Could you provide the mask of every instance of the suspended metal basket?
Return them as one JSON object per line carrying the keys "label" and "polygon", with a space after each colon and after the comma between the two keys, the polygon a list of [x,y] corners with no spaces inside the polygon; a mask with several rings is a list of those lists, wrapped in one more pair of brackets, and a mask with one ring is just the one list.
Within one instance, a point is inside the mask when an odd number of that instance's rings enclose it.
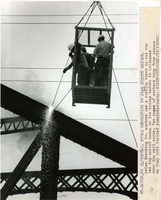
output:
{"label": "suspended metal basket", "polygon": [[[100,2],[94,2],[91,6],[92,10],[85,25],[86,26],[80,26],[82,21],[87,13],[83,16],[82,20],[79,22],[75,28],[75,43],[73,63],[72,85],[72,101],[73,99],[72,105],[75,106],[75,104],[79,103],[92,104],[100,104],[107,105],[108,108],[110,108],[111,88],[112,67],[113,59],[114,36],[114,33],[115,29],[112,24],[108,19],[108,23],[109,23],[111,27],[109,28],[107,27],[107,23],[105,22],[104,15],[108,18],[107,15],[102,12],[103,11],[104,11],[102,7]],[[84,47],[89,50],[88,51],[90,55],[93,55],[93,51],[97,44],[97,39],[99,34],[104,35],[106,41],[108,41],[111,45],[111,49],[109,54],[108,65],[108,72],[106,77],[104,77],[104,75],[101,71],[99,72],[100,76],[99,76],[95,86],[89,86],[89,84],[85,84],[81,85],[79,83],[79,78],[81,77],[77,77],[77,70],[79,67],[78,59],[83,55],[86,56],[86,53],[83,53],[80,49],[80,44],[82,48],[83,47]],[[102,16],[104,20],[105,28],[89,27],[87,26],[89,18],[91,15],[96,6],[98,6],[100,10]],[[106,85],[102,85],[102,78],[106,79],[107,84]]]}

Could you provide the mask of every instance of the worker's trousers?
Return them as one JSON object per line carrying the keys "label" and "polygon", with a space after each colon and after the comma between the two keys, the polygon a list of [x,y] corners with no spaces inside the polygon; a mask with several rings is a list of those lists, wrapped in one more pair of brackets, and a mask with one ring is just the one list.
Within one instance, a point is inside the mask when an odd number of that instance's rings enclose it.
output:
{"label": "worker's trousers", "polygon": [[[97,79],[102,79],[101,84],[103,86],[108,86],[108,78],[109,62],[109,57],[108,59],[103,57],[99,57],[96,62],[95,67],[91,76],[90,82],[90,86],[92,83],[92,85],[96,85],[96,82],[99,80]],[[100,73],[101,75],[103,77],[100,77]]]}

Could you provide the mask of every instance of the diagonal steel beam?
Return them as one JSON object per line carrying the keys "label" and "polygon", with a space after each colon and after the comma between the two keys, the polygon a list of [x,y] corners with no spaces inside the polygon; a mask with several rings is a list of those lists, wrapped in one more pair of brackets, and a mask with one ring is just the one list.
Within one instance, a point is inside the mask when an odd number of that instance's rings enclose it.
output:
{"label": "diagonal steel beam", "polygon": [[[19,132],[28,131],[39,129],[40,129],[40,126],[39,125],[32,122],[24,119],[20,117],[14,117],[16,118],[12,118],[2,119],[1,125],[2,123],[2,128],[0,129],[2,129],[1,133],[2,135],[4,134],[15,133]],[[15,129],[13,125],[12,124],[15,123],[19,123],[21,124],[18,127],[17,124]],[[21,125],[22,123],[26,124],[24,125],[25,126]]]}
{"label": "diagonal steel beam", "polygon": [[58,127],[61,135],[83,146],[87,147],[87,148],[112,160],[119,163],[124,166],[128,168],[135,169],[137,172],[137,151],[134,149],[114,139],[103,134],[71,118],[57,111],[54,111],[54,117]]}
{"label": "diagonal steel beam", "polygon": [[[97,153],[103,155],[103,156],[123,165],[130,169],[135,169],[137,172],[137,150],[134,149],[99,132],[61,113],[57,111],[54,111],[51,117],[51,121],[55,121],[57,124],[57,128],[62,136],[71,140]],[[2,88],[2,99],[1,103],[3,108],[10,110],[12,112],[16,113],[24,118],[32,121],[36,123],[40,123],[45,120],[46,114],[48,107],[28,97],[9,88],[3,85],[2,84],[1,90]],[[25,106],[22,105],[22,102],[24,102]]]}
{"label": "diagonal steel beam", "polygon": [[45,116],[46,110],[48,110],[48,107],[41,103],[34,100],[6,86],[2,84],[1,85],[1,107],[19,115],[20,116],[35,123],[39,124],[44,120]]}
{"label": "diagonal steel beam", "polygon": [[35,138],[26,152],[14,170],[9,177],[7,181],[3,187],[1,191],[1,199],[4,200],[6,199],[11,192],[11,191],[21,177],[25,170],[28,166],[40,148],[41,146],[42,134],[40,131]]}

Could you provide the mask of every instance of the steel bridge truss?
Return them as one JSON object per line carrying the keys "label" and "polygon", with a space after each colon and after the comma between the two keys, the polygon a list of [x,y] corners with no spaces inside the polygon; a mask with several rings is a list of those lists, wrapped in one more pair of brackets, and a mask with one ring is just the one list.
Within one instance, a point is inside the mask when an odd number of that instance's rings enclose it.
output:
{"label": "steel bridge truss", "polygon": [[[104,169],[93,169],[71,170],[60,170],[58,176],[58,180],[57,187],[59,192],[69,191],[73,192],[77,191],[94,192],[100,192],[117,193],[122,194],[128,196],[133,199],[137,199],[137,174],[135,170],[130,171],[126,168],[108,168]],[[34,171],[32,172],[24,172],[20,179],[15,185],[11,191],[9,195],[21,194],[32,193],[36,193],[40,192],[41,176],[41,171]],[[1,134],[8,134],[26,131],[36,130],[40,128],[40,126],[34,123],[29,120],[26,120],[20,117],[15,117],[13,118],[1,119]],[[1,189],[8,180],[11,174],[12,173],[1,173]]]}
{"label": "steel bridge truss", "polygon": [[1,119],[1,126],[0,124],[1,131],[1,135],[6,134],[16,133],[21,132],[37,130],[40,128],[39,125],[29,120],[24,119],[20,117],[13,117],[11,118]]}
{"label": "steel bridge truss", "polygon": [[[57,125],[57,130],[60,135],[73,141],[91,150],[126,167],[123,168],[87,169],[75,170],[58,170],[57,174],[58,176],[55,183],[56,190],[59,192],[71,191],[72,192],[78,191],[91,192],[100,192],[117,193],[128,196],[132,199],[137,199],[138,184],[137,181],[137,151],[121,143],[110,138],[95,130],[68,117],[57,111],[54,111],[53,119]],[[17,114],[22,117],[9,118],[1,120],[1,135],[17,133],[18,132],[24,132],[36,130],[39,130],[37,135],[12,173],[1,173],[1,192],[3,200],[7,199],[8,195],[31,193],[35,193],[40,192],[42,195],[42,184],[45,170],[30,172],[25,172],[25,170],[42,145],[43,140],[41,127],[41,123],[44,119],[42,114],[46,111],[48,107],[7,87],[2,85],[1,89],[3,94],[2,97],[1,106],[5,109]],[[22,107],[21,102],[25,102],[26,107]],[[78,131],[77,133],[73,127],[78,127]],[[51,190],[54,190],[53,186]]]}
{"label": "steel bridge truss", "polygon": [[[58,192],[70,191],[71,192],[79,191],[90,192],[100,192],[117,193],[122,194],[128,196],[133,199],[137,199],[137,173],[128,171],[126,168],[107,168],[105,169],[93,169],[71,170],[59,170],[58,177],[58,182],[57,184]],[[11,191],[10,195],[30,193],[36,193],[40,192],[41,176],[41,171],[34,171],[32,172],[25,172],[17,183]],[[6,182],[11,174],[12,173],[3,173],[1,177],[1,185],[3,186]]]}

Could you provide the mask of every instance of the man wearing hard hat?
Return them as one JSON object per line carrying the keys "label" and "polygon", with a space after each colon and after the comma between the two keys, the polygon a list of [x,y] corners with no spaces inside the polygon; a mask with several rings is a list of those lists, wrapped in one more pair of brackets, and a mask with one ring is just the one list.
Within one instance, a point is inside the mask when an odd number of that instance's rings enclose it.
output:
{"label": "man wearing hard hat", "polygon": [[109,55],[111,50],[111,46],[110,43],[105,41],[105,39],[104,35],[99,35],[98,38],[98,42],[99,42],[96,46],[93,53],[95,55],[93,56],[97,58],[97,60],[95,65],[95,69],[93,71],[90,82],[90,86],[92,86],[96,84],[96,81],[98,77],[100,70],[102,70],[103,80],[102,86],[107,86],[108,82],[108,71],[110,59],[110,57]]}
{"label": "man wearing hard hat", "polygon": [[[77,59],[76,72],[78,75],[77,79],[78,85],[86,85],[86,78],[89,66],[88,65],[85,55],[81,54],[83,53],[81,50],[81,46],[82,45],[78,44],[78,54]],[[69,56],[73,59],[73,57],[76,55],[73,55],[74,51],[74,46],[75,48],[74,44],[69,44],[68,47],[69,52],[70,50]],[[73,60],[72,61],[63,71],[63,73],[67,73],[65,72],[70,69],[72,66],[73,68]]]}

